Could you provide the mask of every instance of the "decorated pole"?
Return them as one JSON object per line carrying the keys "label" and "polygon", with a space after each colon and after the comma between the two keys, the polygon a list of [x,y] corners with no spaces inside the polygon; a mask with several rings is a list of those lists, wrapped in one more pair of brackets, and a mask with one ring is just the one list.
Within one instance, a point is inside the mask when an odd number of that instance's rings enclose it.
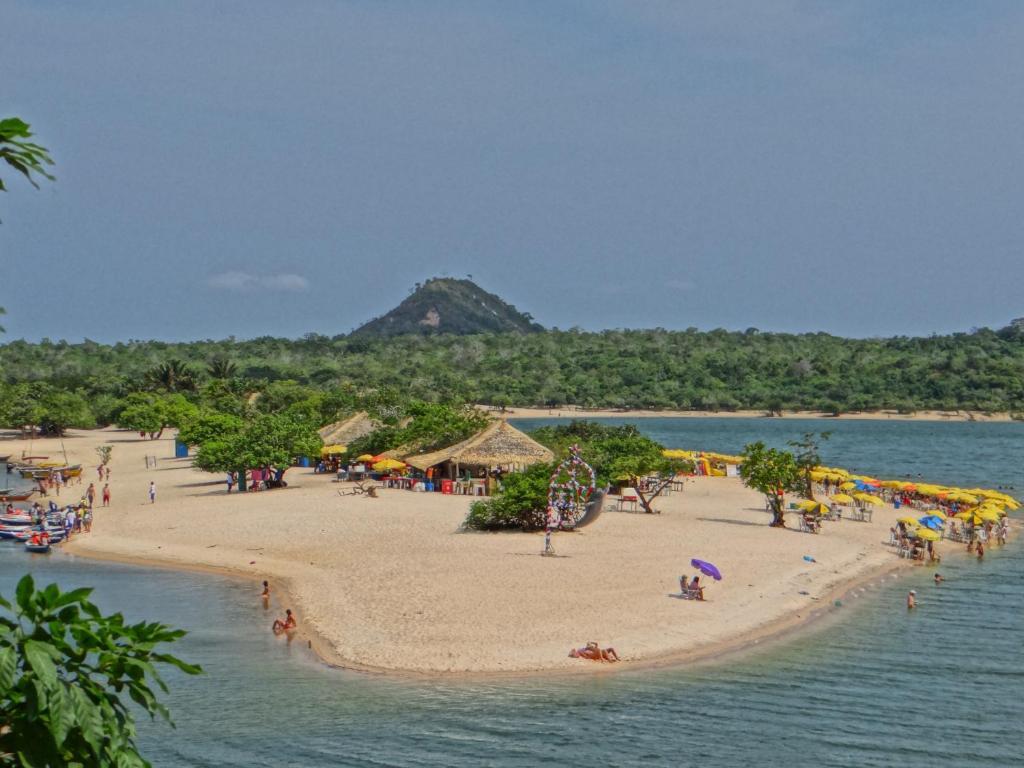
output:
{"label": "decorated pole", "polygon": [[547,529],[574,529],[584,515],[587,505],[596,488],[596,476],[593,468],[582,459],[577,444],[570,447],[568,456],[558,465],[551,477],[549,485],[547,514],[548,518]]}

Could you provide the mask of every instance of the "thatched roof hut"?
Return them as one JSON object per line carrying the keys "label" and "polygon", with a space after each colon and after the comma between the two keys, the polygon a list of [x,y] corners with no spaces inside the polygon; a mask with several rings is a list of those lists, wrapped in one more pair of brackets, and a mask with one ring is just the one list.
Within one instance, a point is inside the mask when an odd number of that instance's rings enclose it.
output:
{"label": "thatched roof hut", "polygon": [[406,463],[422,470],[448,462],[456,466],[477,466],[492,467],[502,465],[514,465],[523,467],[542,462],[552,461],[554,457],[552,451],[502,420],[491,424],[475,435],[453,446],[405,459]]}
{"label": "thatched roof hut", "polygon": [[324,443],[329,445],[334,444],[347,445],[353,441],[374,431],[378,427],[366,412],[359,412],[349,417],[319,429],[319,433]]}

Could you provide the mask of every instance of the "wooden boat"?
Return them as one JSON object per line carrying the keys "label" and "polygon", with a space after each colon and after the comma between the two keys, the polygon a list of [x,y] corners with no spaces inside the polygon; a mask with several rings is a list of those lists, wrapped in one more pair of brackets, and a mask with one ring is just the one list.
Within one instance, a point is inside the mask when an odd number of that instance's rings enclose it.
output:
{"label": "wooden boat", "polygon": [[30,541],[26,541],[24,545],[26,550],[31,553],[49,553],[51,549],[50,543],[45,543],[35,544]]}
{"label": "wooden boat", "polygon": [[10,489],[5,489],[4,491],[0,491],[0,502],[7,503],[5,502],[27,501],[32,495],[36,493],[36,489],[32,489],[27,491],[23,491],[15,493],[10,491]]}
{"label": "wooden boat", "polygon": [[39,480],[48,478],[59,472],[66,478],[80,476],[82,472],[82,464],[76,465],[63,465],[42,467],[38,466],[34,466],[20,469],[20,473],[23,478]]}

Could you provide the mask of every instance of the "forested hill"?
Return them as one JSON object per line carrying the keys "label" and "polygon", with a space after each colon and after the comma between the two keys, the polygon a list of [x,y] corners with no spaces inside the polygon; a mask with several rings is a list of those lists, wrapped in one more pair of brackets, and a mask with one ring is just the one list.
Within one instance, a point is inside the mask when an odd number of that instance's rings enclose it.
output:
{"label": "forested hill", "polygon": [[496,295],[487,292],[469,280],[446,278],[434,278],[417,285],[411,294],[390,312],[363,325],[354,332],[353,336],[391,336],[409,334],[434,334],[445,333],[461,335],[484,333],[518,332],[527,333],[543,330],[528,314],[522,313]]}
{"label": "forested hill", "polygon": [[302,386],[363,392],[386,387],[423,400],[454,399],[504,405],[561,405],[728,410],[735,409],[807,409],[840,412],[893,408],[908,411],[926,409],[1024,412],[1024,329],[1012,326],[998,331],[983,329],[966,335],[856,340],[820,334],[798,335],[716,331],[611,331],[596,333],[549,331],[528,334],[410,335],[387,338],[308,336],[297,341],[271,338],[183,343],[135,342],[112,345],[13,342],[0,347],[0,380],[9,383],[46,381],[58,389],[77,392],[97,409],[132,390],[162,387],[158,365],[174,359],[183,362],[188,386],[200,387],[213,379],[230,379],[238,389],[259,390],[269,382],[291,380]]}

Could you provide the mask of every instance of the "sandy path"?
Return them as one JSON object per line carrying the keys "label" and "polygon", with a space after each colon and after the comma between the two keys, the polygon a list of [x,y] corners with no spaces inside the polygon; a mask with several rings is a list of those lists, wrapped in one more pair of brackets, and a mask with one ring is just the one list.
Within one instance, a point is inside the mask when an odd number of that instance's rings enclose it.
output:
{"label": "sandy path", "polygon": [[[255,587],[264,576],[287,594],[322,655],[334,662],[356,667],[413,671],[513,672],[548,669],[603,668],[566,658],[569,648],[592,639],[616,647],[625,660],[648,661],[674,654],[706,654],[824,607],[826,598],[839,586],[894,566],[895,556],[882,542],[897,512],[882,507],[873,523],[833,522],[818,536],[768,528],[762,498],[731,478],[700,478],[688,482],[686,490],[659,501],[660,516],[610,512],[579,534],[555,534],[556,558],[540,557],[543,535],[459,533],[469,502],[467,498],[384,489],[379,499],[337,496],[338,484],[303,469],[289,470],[287,490],[227,495],[221,478],[194,471],[187,460],[172,459],[172,440],[147,441],[129,433],[108,430],[75,434],[64,441],[71,459],[89,464],[82,490],[95,475],[95,445],[112,443],[112,507],[98,510],[92,534],[79,536],[67,549],[79,554],[144,560],[169,565],[225,569],[251,576]],[[673,598],[693,556],[717,563],[726,578],[709,586],[705,604]],[[59,455],[55,441],[35,440],[34,451]],[[146,490],[152,478],[158,485],[157,503],[149,505]],[[21,451],[18,441],[3,441],[3,453]],[[145,468],[146,454],[158,456],[157,468]]]}

